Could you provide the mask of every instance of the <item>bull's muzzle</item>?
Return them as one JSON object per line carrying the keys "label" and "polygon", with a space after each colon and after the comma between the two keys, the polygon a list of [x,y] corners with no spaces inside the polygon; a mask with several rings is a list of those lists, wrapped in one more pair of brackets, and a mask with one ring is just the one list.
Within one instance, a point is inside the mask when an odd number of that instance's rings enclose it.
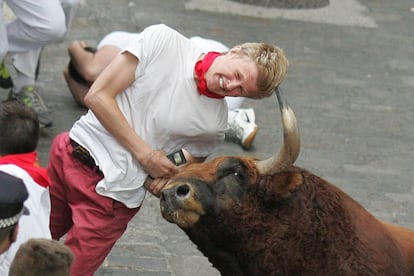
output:
{"label": "bull's muzzle", "polygon": [[203,207],[201,202],[196,199],[195,192],[193,187],[190,183],[182,182],[173,183],[165,189],[161,191],[160,198],[160,207],[162,216],[168,221],[174,223],[183,228],[189,227],[198,221],[201,215],[205,214]]}

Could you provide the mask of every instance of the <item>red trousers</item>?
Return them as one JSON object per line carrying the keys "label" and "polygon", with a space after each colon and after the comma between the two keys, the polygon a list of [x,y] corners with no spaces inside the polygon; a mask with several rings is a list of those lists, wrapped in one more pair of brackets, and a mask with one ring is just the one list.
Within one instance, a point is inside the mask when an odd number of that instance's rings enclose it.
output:
{"label": "red trousers", "polygon": [[130,209],[121,203],[110,198],[97,194],[95,190],[96,185],[103,177],[97,168],[92,169],[82,163],[71,155],[73,149],[69,141],[68,133],[66,132],[57,136],[52,143],[48,171],[51,181],[50,191],[51,205],[50,227],[53,239],[59,240],[63,235],[67,234],[65,243],[76,256],[70,272],[72,276],[91,276],[101,265],[115,243],[125,231],[128,223],[140,209],[138,208]]}

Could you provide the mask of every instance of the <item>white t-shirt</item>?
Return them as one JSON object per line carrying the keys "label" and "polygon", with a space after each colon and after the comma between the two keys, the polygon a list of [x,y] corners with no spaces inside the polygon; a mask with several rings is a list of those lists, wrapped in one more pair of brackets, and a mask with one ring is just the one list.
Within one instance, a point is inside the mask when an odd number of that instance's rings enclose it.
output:
{"label": "white t-shirt", "polygon": [[[120,49],[124,49],[131,41],[139,35],[139,33],[134,33],[122,31],[113,31],[105,36],[98,44],[97,49],[101,48],[108,45],[115,46]],[[192,42],[196,44],[199,49],[203,52],[208,52],[212,51],[219,52],[225,52],[229,50],[227,46],[220,42],[215,40],[198,36],[194,36],[189,38]],[[241,107],[245,97],[225,97],[226,102],[229,110],[229,114],[228,117],[231,121],[237,113],[233,110]]]}
{"label": "white t-shirt", "polygon": [[[140,34],[138,33],[134,33],[122,31],[113,31],[108,34],[98,43],[97,48],[98,50],[104,46],[108,45],[115,46],[120,49],[123,49],[133,40]],[[188,38],[193,42],[204,52],[214,51],[219,52],[224,52],[229,50],[227,46],[220,42],[215,40],[202,37],[198,36],[195,36]]]}
{"label": "white t-shirt", "polygon": [[108,45],[115,46],[120,49],[124,49],[127,45],[139,35],[139,33],[135,33],[120,31],[113,31],[108,34],[98,43],[97,48],[98,49],[102,48],[104,46]]}
{"label": "white t-shirt", "polygon": [[[129,52],[139,58],[139,63],[136,69],[134,83],[122,93],[118,94],[116,100],[121,110],[134,130],[155,150],[163,150],[168,153],[184,148],[192,155],[196,157],[207,157],[224,139],[224,133],[227,127],[227,109],[226,102],[222,99],[214,99],[199,94],[194,79],[194,66],[202,52],[194,43],[166,25],[161,24],[148,27],[133,40],[124,50]],[[96,189],[97,193],[110,197],[123,203],[131,209],[140,206],[145,196],[146,191],[143,184],[148,175],[129,151],[119,144],[116,140],[102,125],[90,109],[87,114],[81,117],[74,125],[70,131],[70,137],[89,150],[96,163],[104,174],[104,178],[97,184]]]}
{"label": "white t-shirt", "polygon": [[16,253],[21,244],[24,243],[31,238],[42,238],[51,239],[51,234],[49,228],[50,209],[51,209],[50,203],[49,190],[37,184],[29,174],[23,169],[15,165],[9,164],[0,165],[0,170],[16,177],[22,179],[28,191],[29,196],[24,205],[29,209],[30,213],[29,215],[23,215],[19,220],[19,228],[17,238],[7,251],[0,255],[0,275],[8,275],[10,265],[13,260]]}

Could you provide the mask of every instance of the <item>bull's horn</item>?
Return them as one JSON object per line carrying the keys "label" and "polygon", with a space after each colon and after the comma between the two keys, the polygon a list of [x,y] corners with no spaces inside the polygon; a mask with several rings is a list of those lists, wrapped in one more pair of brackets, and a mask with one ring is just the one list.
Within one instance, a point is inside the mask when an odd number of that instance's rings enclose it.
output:
{"label": "bull's horn", "polygon": [[262,175],[266,174],[268,175],[272,175],[285,170],[296,161],[300,151],[300,135],[299,130],[294,112],[289,106],[287,102],[279,88],[280,87],[276,87],[275,91],[278,100],[281,113],[281,117],[283,128],[284,138],[283,145],[278,154],[271,157],[265,160],[255,162],[259,171]]}

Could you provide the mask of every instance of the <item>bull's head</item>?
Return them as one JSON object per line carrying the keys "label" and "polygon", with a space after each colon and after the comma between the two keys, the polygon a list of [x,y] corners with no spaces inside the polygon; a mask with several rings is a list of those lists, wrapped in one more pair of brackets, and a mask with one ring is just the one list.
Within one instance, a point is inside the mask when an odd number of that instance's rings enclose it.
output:
{"label": "bull's head", "polygon": [[381,223],[359,204],[335,186],[305,170],[293,165],[300,151],[299,132],[294,114],[280,93],[276,91],[280,107],[284,133],[284,141],[280,152],[267,160],[261,161],[248,157],[219,157],[205,163],[189,165],[180,172],[167,184],[160,197],[161,211],[164,218],[182,228],[198,248],[223,275],[355,275],[359,273],[374,275],[414,275],[414,231]]}
{"label": "bull's head", "polygon": [[[268,177],[284,171],[294,163],[300,151],[300,135],[295,116],[279,89],[275,89],[280,108],[284,134],[283,145],[277,154],[265,160],[260,161],[251,157],[218,157],[208,162],[189,165],[172,179],[161,193],[160,200],[162,216],[168,221],[176,224],[183,229],[188,228],[196,224],[201,217],[209,213],[217,213],[238,204],[242,196],[251,186],[258,185]],[[300,180],[296,181],[289,180],[283,189],[287,192],[295,189]]]}

